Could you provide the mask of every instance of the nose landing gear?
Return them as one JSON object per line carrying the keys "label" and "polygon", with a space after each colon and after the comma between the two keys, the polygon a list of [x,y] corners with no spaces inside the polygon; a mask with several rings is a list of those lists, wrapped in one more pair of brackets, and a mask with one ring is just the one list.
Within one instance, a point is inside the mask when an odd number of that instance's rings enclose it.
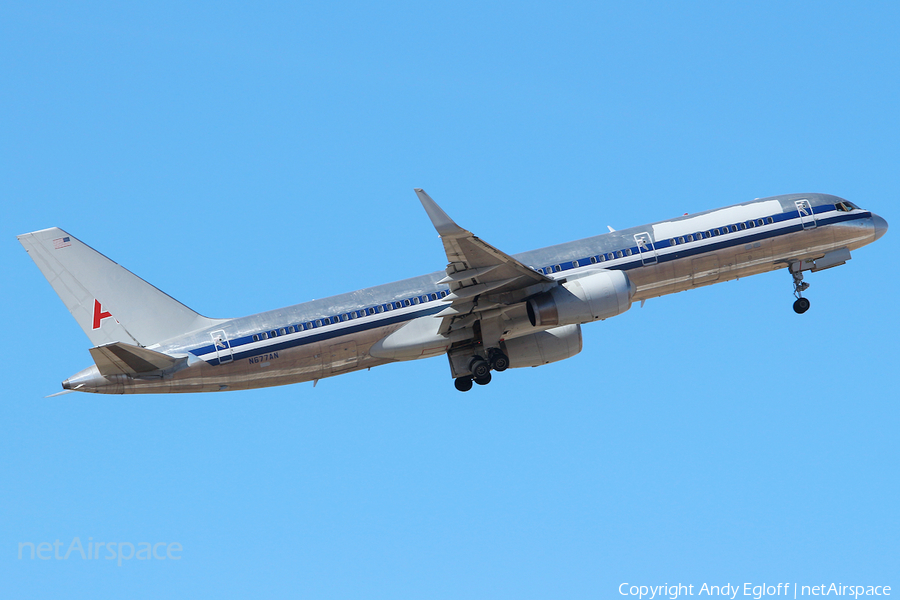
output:
{"label": "nose landing gear", "polygon": [[801,295],[805,290],[809,288],[810,284],[803,281],[803,274],[801,270],[802,263],[796,262],[790,265],[790,271],[793,278],[794,292],[796,299],[793,305],[793,310],[798,314],[804,314],[810,307],[810,301]]}

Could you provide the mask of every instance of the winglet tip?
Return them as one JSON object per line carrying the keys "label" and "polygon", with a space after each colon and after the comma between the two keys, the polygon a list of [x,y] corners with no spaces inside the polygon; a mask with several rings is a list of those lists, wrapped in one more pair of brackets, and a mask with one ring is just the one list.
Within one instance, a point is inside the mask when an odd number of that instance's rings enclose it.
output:
{"label": "winglet tip", "polygon": [[419,188],[415,188],[416,193],[434,226],[440,235],[448,235],[457,234],[465,231],[455,223],[423,189]]}

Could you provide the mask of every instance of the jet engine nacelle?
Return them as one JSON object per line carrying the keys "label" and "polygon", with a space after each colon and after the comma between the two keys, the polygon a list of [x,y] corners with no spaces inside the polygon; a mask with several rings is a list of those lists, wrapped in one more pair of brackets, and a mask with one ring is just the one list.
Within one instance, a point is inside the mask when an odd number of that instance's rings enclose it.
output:
{"label": "jet engine nacelle", "polygon": [[604,270],[583,277],[568,281],[528,300],[527,305],[527,313],[532,326],[552,326],[587,323],[591,321],[605,319],[623,313],[630,308],[635,288],[624,272],[616,270]]}
{"label": "jet engine nacelle", "polygon": [[510,359],[510,368],[529,367],[534,367],[569,358],[579,353],[582,349],[582,337],[580,325],[568,325],[547,330],[508,340],[502,343],[504,351]]}

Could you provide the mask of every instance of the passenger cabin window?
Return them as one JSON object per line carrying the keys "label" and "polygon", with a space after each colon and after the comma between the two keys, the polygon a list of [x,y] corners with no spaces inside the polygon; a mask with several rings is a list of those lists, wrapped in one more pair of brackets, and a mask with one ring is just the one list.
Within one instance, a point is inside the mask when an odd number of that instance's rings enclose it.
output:
{"label": "passenger cabin window", "polygon": [[252,338],[254,342],[258,342],[260,339],[259,335],[258,334],[254,334],[252,337]]}
{"label": "passenger cabin window", "polygon": [[672,246],[676,245],[676,240],[673,238],[668,240],[669,246]]}
{"label": "passenger cabin window", "polygon": [[260,334],[261,339],[264,340],[268,339],[268,334],[265,332],[264,332]]}
{"label": "passenger cabin window", "polygon": [[591,256],[589,260],[590,260],[591,264],[595,264],[597,263],[597,259],[595,256]]}
{"label": "passenger cabin window", "polygon": [[741,230],[745,230],[747,229],[747,225],[745,223],[741,223],[740,226]]}
{"label": "passenger cabin window", "polygon": [[690,234],[686,236],[685,237],[686,242],[690,242],[694,241],[694,239],[693,235],[690,235]]}
{"label": "passenger cabin window", "polygon": [[625,251],[625,255],[627,256],[631,256],[632,254],[632,250],[630,249],[626,249]]}
{"label": "passenger cabin window", "polygon": [[623,254],[621,250],[620,251],[616,251],[615,254],[616,258],[622,258],[623,256]]}

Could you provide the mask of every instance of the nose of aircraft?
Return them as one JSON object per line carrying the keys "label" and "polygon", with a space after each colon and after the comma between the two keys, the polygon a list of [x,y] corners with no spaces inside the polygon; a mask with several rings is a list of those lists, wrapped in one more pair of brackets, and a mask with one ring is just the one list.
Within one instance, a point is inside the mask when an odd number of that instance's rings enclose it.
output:
{"label": "nose of aircraft", "polygon": [[875,240],[877,240],[885,234],[888,228],[888,224],[885,219],[877,215],[873,214],[872,216],[875,232]]}

